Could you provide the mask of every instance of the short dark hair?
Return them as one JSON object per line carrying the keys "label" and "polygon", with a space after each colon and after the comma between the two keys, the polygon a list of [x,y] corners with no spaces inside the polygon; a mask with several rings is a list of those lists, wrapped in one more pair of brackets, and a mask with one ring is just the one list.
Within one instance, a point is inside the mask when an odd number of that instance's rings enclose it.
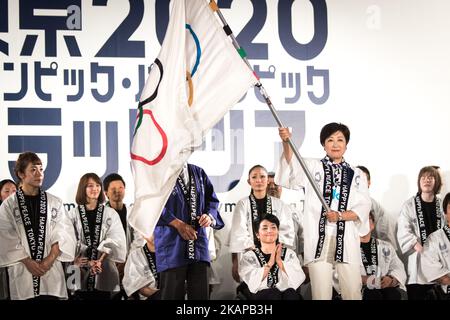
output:
{"label": "short dark hair", "polygon": [[367,178],[370,182],[370,173],[368,169],[367,168],[367,167],[360,165],[356,166],[356,168],[358,168],[362,171],[367,175]]}
{"label": "short dark hair", "polygon": [[426,174],[428,174],[433,177],[434,177],[435,181],[434,189],[433,191],[435,195],[439,193],[441,189],[442,185],[442,180],[438,169],[436,169],[436,166],[426,166],[421,169],[419,173],[417,182],[418,186],[418,192],[421,193],[422,191],[420,185],[420,178]]}
{"label": "short dark hair", "polygon": [[325,140],[333,134],[338,131],[342,132],[346,140],[346,144],[348,144],[350,139],[350,132],[349,128],[345,125],[341,123],[332,122],[324,126],[321,131],[320,136],[320,142],[323,147],[325,143]]}
{"label": "short dark hair", "polygon": [[77,190],[76,197],[76,203],[79,205],[84,205],[87,203],[86,190],[87,185],[90,178],[100,185],[101,188],[100,193],[98,198],[98,202],[99,204],[104,202],[105,200],[105,195],[104,195],[102,183],[100,178],[97,174],[93,173],[85,173],[80,179]]}
{"label": "short dark hair", "polygon": [[19,173],[25,173],[26,168],[30,162],[34,165],[42,165],[42,161],[41,160],[36,153],[28,151],[21,153],[16,161],[15,165],[14,172],[16,176],[19,180],[20,181],[22,180],[19,175]]}
{"label": "short dark hair", "polygon": [[15,185],[17,189],[17,184],[15,183],[16,182],[10,179],[4,179],[0,181],[0,192],[7,183],[11,183]]}
{"label": "short dark hair", "polygon": [[279,229],[280,223],[279,219],[274,215],[272,214],[268,214],[264,215],[255,221],[254,224],[254,230],[257,231],[259,230],[260,225],[262,222],[262,221],[266,220],[272,223],[274,223],[277,227],[277,229]]}
{"label": "short dark hair", "polygon": [[116,173],[112,173],[110,174],[104,178],[103,183],[103,187],[105,191],[107,191],[111,182],[116,181],[121,181],[123,184],[125,188],[126,186],[125,182],[122,177],[122,176]]}
{"label": "short dark hair", "polygon": [[448,205],[450,202],[450,191],[449,194],[448,192],[444,198],[443,203],[443,210],[444,214],[446,214],[446,210],[448,206]]}
{"label": "short dark hair", "polygon": [[258,165],[253,165],[255,166],[251,167],[248,173],[249,177],[251,173],[251,172],[256,169],[259,168],[260,168],[267,172],[267,170],[264,166],[257,164]]}
{"label": "short dark hair", "polygon": [[271,171],[269,172],[268,173],[268,177],[275,177],[275,172]]}

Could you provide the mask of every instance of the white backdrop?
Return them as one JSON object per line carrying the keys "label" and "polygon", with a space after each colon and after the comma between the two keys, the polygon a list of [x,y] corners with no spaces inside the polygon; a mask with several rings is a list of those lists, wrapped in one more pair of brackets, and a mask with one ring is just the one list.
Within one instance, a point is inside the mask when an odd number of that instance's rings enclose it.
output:
{"label": "white backdrop", "polygon": [[[450,152],[446,145],[450,130],[450,43],[448,33],[450,29],[450,2],[443,0],[354,0],[326,1],[327,39],[322,51],[310,59],[301,60],[290,55],[283,46],[278,32],[279,4],[286,1],[267,0],[267,18],[262,26],[249,28],[257,35],[252,42],[269,44],[267,57],[249,60],[262,71],[272,71],[273,78],[261,79],[278,110],[294,112],[305,121],[296,124],[294,131],[302,156],[322,158],[323,150],[319,142],[319,133],[324,124],[335,121],[347,124],[352,132],[345,159],[351,164],[368,166],[372,175],[371,195],[380,202],[394,222],[403,202],[417,191],[417,175],[421,167],[428,165],[440,165],[445,184],[441,194],[450,191]],[[19,26],[19,2],[9,0],[7,4],[7,25],[0,23],[0,40],[8,44],[8,52],[1,51],[0,90],[0,178],[9,178],[8,161],[15,160],[23,145],[9,137],[14,136],[58,136],[61,141],[61,167],[49,191],[63,198],[66,203],[74,202],[76,186],[82,174],[92,171],[102,176],[113,167],[127,180],[126,203],[133,202],[133,185],[129,162],[130,110],[137,108],[135,96],[143,85],[139,81],[139,64],[144,72],[157,55],[159,48],[155,26],[155,0],[144,1],[143,14],[129,40],[144,42],[145,55],[133,57],[95,57],[99,49],[129,14],[129,1],[111,1],[105,6],[95,6],[89,1],[81,1],[79,27],[56,32],[56,55],[48,56],[44,39],[49,39],[43,30],[32,30]],[[268,110],[251,89],[242,101],[232,109],[237,117],[225,116],[222,129],[215,130],[205,141],[205,149],[192,154],[191,162],[201,166],[223,186],[236,179],[226,173],[232,165],[237,165],[241,180],[237,187],[228,193],[221,187],[218,194],[223,203],[232,203],[248,194],[247,170],[258,162],[273,171],[280,147],[277,129],[268,125],[258,111]],[[296,0],[292,7],[292,34],[298,43],[310,43],[315,31],[313,5],[322,1]],[[60,123],[48,125],[44,122],[32,125],[11,120],[12,108],[60,109]],[[251,0],[233,0],[230,8],[221,9],[235,34],[239,34],[255,12]],[[320,81],[309,87],[307,82],[307,66],[329,71],[329,97],[321,104],[311,102],[306,91],[312,90],[317,97],[324,92]],[[221,247],[218,266],[223,283],[214,297],[230,297],[233,290],[227,248]],[[92,77],[94,65],[114,67],[114,92],[106,102],[97,101],[91,93],[94,88],[103,96],[107,93],[106,76],[102,73],[95,82]],[[46,69],[56,62],[58,66],[54,76],[43,76],[41,83],[42,91],[53,94],[48,101],[37,95],[36,66],[37,61]],[[6,93],[18,93],[23,87],[24,73],[19,71],[24,64],[28,66],[27,93],[13,101]],[[81,55],[71,56],[64,39],[65,35],[74,35]],[[80,70],[84,72],[84,94],[78,101],[68,101],[67,96],[77,94]],[[37,35],[36,45],[29,55],[21,54],[28,34]],[[293,103],[295,92],[287,80],[298,74],[300,79],[300,97]],[[107,156],[112,149],[117,156],[116,166],[107,168]],[[298,193],[284,192],[288,202],[299,201]],[[230,224],[218,234],[218,240],[222,245]],[[118,140],[108,144],[106,137],[115,132]],[[232,214],[223,207],[224,221],[229,222]],[[64,83],[64,70],[70,75],[68,84]],[[260,11],[263,1],[256,1],[255,7]],[[41,151],[42,159],[47,163],[47,155]]]}

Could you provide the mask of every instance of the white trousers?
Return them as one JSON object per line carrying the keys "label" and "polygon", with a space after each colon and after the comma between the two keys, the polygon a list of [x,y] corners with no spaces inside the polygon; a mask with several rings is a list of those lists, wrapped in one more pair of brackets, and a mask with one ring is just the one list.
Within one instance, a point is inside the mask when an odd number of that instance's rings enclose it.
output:
{"label": "white trousers", "polygon": [[336,240],[335,236],[328,237],[326,235],[323,249],[318,260],[308,264],[310,280],[311,280],[312,300],[332,300],[333,280],[334,269],[336,270],[343,300],[361,300],[362,296],[361,292],[362,286],[362,282],[360,272],[360,265],[358,264],[343,263],[335,262],[334,259],[336,244]]}

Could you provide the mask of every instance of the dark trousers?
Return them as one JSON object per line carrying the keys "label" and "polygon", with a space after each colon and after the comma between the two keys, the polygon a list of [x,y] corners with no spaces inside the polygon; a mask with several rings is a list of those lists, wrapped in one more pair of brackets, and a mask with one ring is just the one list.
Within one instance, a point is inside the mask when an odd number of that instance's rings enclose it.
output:
{"label": "dark trousers", "polygon": [[39,301],[52,300],[59,300],[59,298],[55,296],[47,295],[41,295],[37,296],[33,298],[27,299],[28,300],[35,300]]}
{"label": "dark trousers", "polygon": [[159,290],[152,295],[145,300],[149,301],[156,301],[161,300],[161,290]]}
{"label": "dark trousers", "polygon": [[402,295],[400,289],[397,287],[387,287],[389,288],[379,289],[371,289],[365,288],[364,287],[362,300],[401,300]]}
{"label": "dark trousers", "polygon": [[73,300],[111,300],[111,292],[106,291],[102,291],[94,289],[93,291],[83,291],[79,290],[75,291],[73,298]]}
{"label": "dark trousers", "polygon": [[261,290],[254,294],[251,294],[251,300],[303,300],[302,296],[295,290],[292,288],[287,289],[283,292],[276,288],[271,288],[267,289]]}
{"label": "dark trousers", "polygon": [[187,300],[209,300],[209,295],[208,276],[207,269],[210,265],[206,262],[196,262],[185,266],[166,270],[160,273],[161,300],[184,300],[185,294],[187,291]]}
{"label": "dark trousers", "polygon": [[406,284],[408,296],[408,300],[435,300],[435,297],[433,289],[433,285],[432,285],[411,284],[407,285]]}
{"label": "dark trousers", "polygon": [[433,291],[435,296],[435,300],[450,300],[450,295],[443,291],[440,285],[435,285],[434,284],[432,292]]}

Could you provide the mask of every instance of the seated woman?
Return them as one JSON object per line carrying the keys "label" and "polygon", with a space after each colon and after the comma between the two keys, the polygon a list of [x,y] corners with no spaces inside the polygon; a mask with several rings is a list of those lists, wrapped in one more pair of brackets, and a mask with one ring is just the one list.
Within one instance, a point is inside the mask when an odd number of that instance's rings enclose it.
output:
{"label": "seated woman", "polygon": [[372,210],[369,215],[370,232],[361,239],[361,256],[362,264],[361,271],[363,286],[363,300],[401,300],[406,294],[405,290],[406,272],[403,264],[397,255],[393,246],[389,242],[372,237],[372,233],[376,227]]}
{"label": "seated woman", "polygon": [[305,279],[305,275],[295,252],[278,242],[279,228],[280,222],[276,216],[268,214],[255,223],[256,235],[260,244],[255,248],[244,253],[239,264],[239,276],[248,285],[251,300],[302,300],[301,295],[296,291]]}
{"label": "seated woman", "polygon": [[251,188],[250,195],[238,201],[233,211],[232,218],[232,224],[229,236],[229,247],[232,254],[232,275],[234,280],[239,283],[242,279],[239,279],[238,262],[244,252],[253,248],[258,245],[258,240],[256,236],[255,222],[261,219],[265,214],[274,214],[279,220],[279,241],[290,248],[294,248],[294,225],[291,208],[279,199],[271,196],[267,194],[268,178],[268,174],[266,169],[260,165],[255,165],[249,170],[248,179],[247,181]]}
{"label": "seated woman", "polygon": [[[401,300],[407,297],[405,285],[406,277],[405,267],[397,255],[395,250],[392,244],[388,242],[374,237],[372,233],[376,227],[374,215],[372,211],[369,214],[369,219],[370,231],[367,235],[360,237],[361,257],[361,261],[360,265],[362,282],[362,300]],[[341,300],[341,290],[339,285],[337,272],[334,269],[333,282],[333,300]]]}
{"label": "seated woman", "polygon": [[437,300],[450,300],[450,220],[450,193],[447,193],[443,201],[443,209],[446,222],[443,228],[437,230],[430,234],[425,243],[423,248],[423,252],[421,258],[421,271],[427,281],[437,283],[434,289]]}

